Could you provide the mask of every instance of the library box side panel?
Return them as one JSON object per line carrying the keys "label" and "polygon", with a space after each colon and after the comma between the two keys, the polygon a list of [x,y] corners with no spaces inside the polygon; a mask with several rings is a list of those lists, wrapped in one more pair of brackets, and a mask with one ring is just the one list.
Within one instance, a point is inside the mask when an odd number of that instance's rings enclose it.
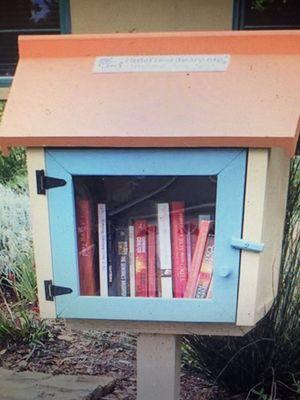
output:
{"label": "library box side panel", "polygon": [[29,185],[31,222],[33,235],[34,253],[37,281],[38,295],[40,312],[41,318],[56,318],[55,302],[46,301],[45,297],[44,280],[53,280],[51,252],[48,204],[47,196],[37,194],[36,177],[36,170],[40,170],[45,169],[45,156],[44,149],[40,148],[31,148],[27,150],[27,162]]}

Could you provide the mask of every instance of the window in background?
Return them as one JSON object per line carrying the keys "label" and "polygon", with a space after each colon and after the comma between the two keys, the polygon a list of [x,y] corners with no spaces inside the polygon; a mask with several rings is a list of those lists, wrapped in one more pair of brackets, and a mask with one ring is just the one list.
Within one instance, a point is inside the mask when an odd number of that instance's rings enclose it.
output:
{"label": "window in background", "polygon": [[277,29],[300,29],[300,4],[299,0],[235,0],[234,5],[233,29],[238,30]]}
{"label": "window in background", "polygon": [[15,71],[18,59],[18,35],[43,34],[49,34],[70,33],[69,1],[49,0],[1,0],[0,5],[0,86],[6,86],[10,84]]}

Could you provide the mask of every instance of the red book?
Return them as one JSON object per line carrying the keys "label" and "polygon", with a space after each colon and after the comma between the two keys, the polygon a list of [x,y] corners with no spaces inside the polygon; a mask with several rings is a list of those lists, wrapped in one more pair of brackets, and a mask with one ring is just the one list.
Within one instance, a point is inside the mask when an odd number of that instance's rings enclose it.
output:
{"label": "red book", "polygon": [[212,278],[213,270],[214,243],[214,235],[209,235],[206,242],[204,254],[201,267],[199,274],[197,283],[197,287],[195,297],[204,299],[208,297],[208,293]]}
{"label": "red book", "polygon": [[148,292],[147,261],[148,263],[147,256],[147,220],[136,220],[134,223],[135,245],[135,269],[136,273],[135,282],[136,291],[135,293],[136,297],[147,297]]}
{"label": "red book", "polygon": [[95,295],[99,294],[99,279],[97,275],[96,258],[96,248],[95,237],[93,229],[94,221],[94,215],[92,201],[85,190],[81,194],[76,196],[76,209],[77,231],[78,253],[79,276],[80,280],[80,295]]}
{"label": "red book", "polygon": [[148,297],[156,297],[157,287],[156,280],[157,282],[156,271],[156,226],[154,225],[149,225],[148,228],[148,249],[147,247],[148,253]]}
{"label": "red book", "polygon": [[186,249],[186,239],[184,227],[184,202],[175,201],[170,203],[171,215],[171,236],[172,258],[173,286],[173,296],[176,298],[180,298],[184,296],[184,294],[188,276],[188,271]]}
{"label": "red book", "polygon": [[199,274],[204,253],[207,237],[212,225],[212,221],[204,220],[200,222],[199,228],[199,232],[195,250],[192,260],[191,269],[188,279],[185,292],[183,297],[190,298],[194,298],[196,293]]}

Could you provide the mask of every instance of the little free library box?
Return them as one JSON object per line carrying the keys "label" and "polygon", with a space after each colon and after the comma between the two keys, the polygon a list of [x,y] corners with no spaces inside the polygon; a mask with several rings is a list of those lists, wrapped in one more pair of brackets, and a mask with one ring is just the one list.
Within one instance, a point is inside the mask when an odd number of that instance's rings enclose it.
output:
{"label": "little free library box", "polygon": [[59,317],[108,329],[128,329],[143,332],[186,333],[242,335],[268,312],[277,293],[290,160],[295,152],[299,130],[300,90],[300,31],[252,32],[218,32],[45,36],[23,36],[19,40],[20,59],[2,121],[0,144],[4,153],[10,146],[26,146],[27,152],[34,244],[40,308],[42,317]]}

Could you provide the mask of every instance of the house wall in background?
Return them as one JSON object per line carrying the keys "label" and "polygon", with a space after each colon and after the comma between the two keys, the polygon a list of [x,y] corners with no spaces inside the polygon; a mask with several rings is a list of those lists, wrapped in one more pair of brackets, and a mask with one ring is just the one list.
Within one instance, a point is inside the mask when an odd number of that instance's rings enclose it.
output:
{"label": "house wall in background", "polygon": [[[225,30],[231,30],[232,26],[232,22],[233,0],[124,0],[70,0],[70,17],[71,33],[103,33],[126,32],[177,31]],[[4,87],[0,87],[0,99],[7,100],[10,86]]]}
{"label": "house wall in background", "polygon": [[150,0],[84,0],[70,0],[72,33],[102,33],[125,32],[175,31],[219,30],[230,30],[232,26],[232,0]]}

